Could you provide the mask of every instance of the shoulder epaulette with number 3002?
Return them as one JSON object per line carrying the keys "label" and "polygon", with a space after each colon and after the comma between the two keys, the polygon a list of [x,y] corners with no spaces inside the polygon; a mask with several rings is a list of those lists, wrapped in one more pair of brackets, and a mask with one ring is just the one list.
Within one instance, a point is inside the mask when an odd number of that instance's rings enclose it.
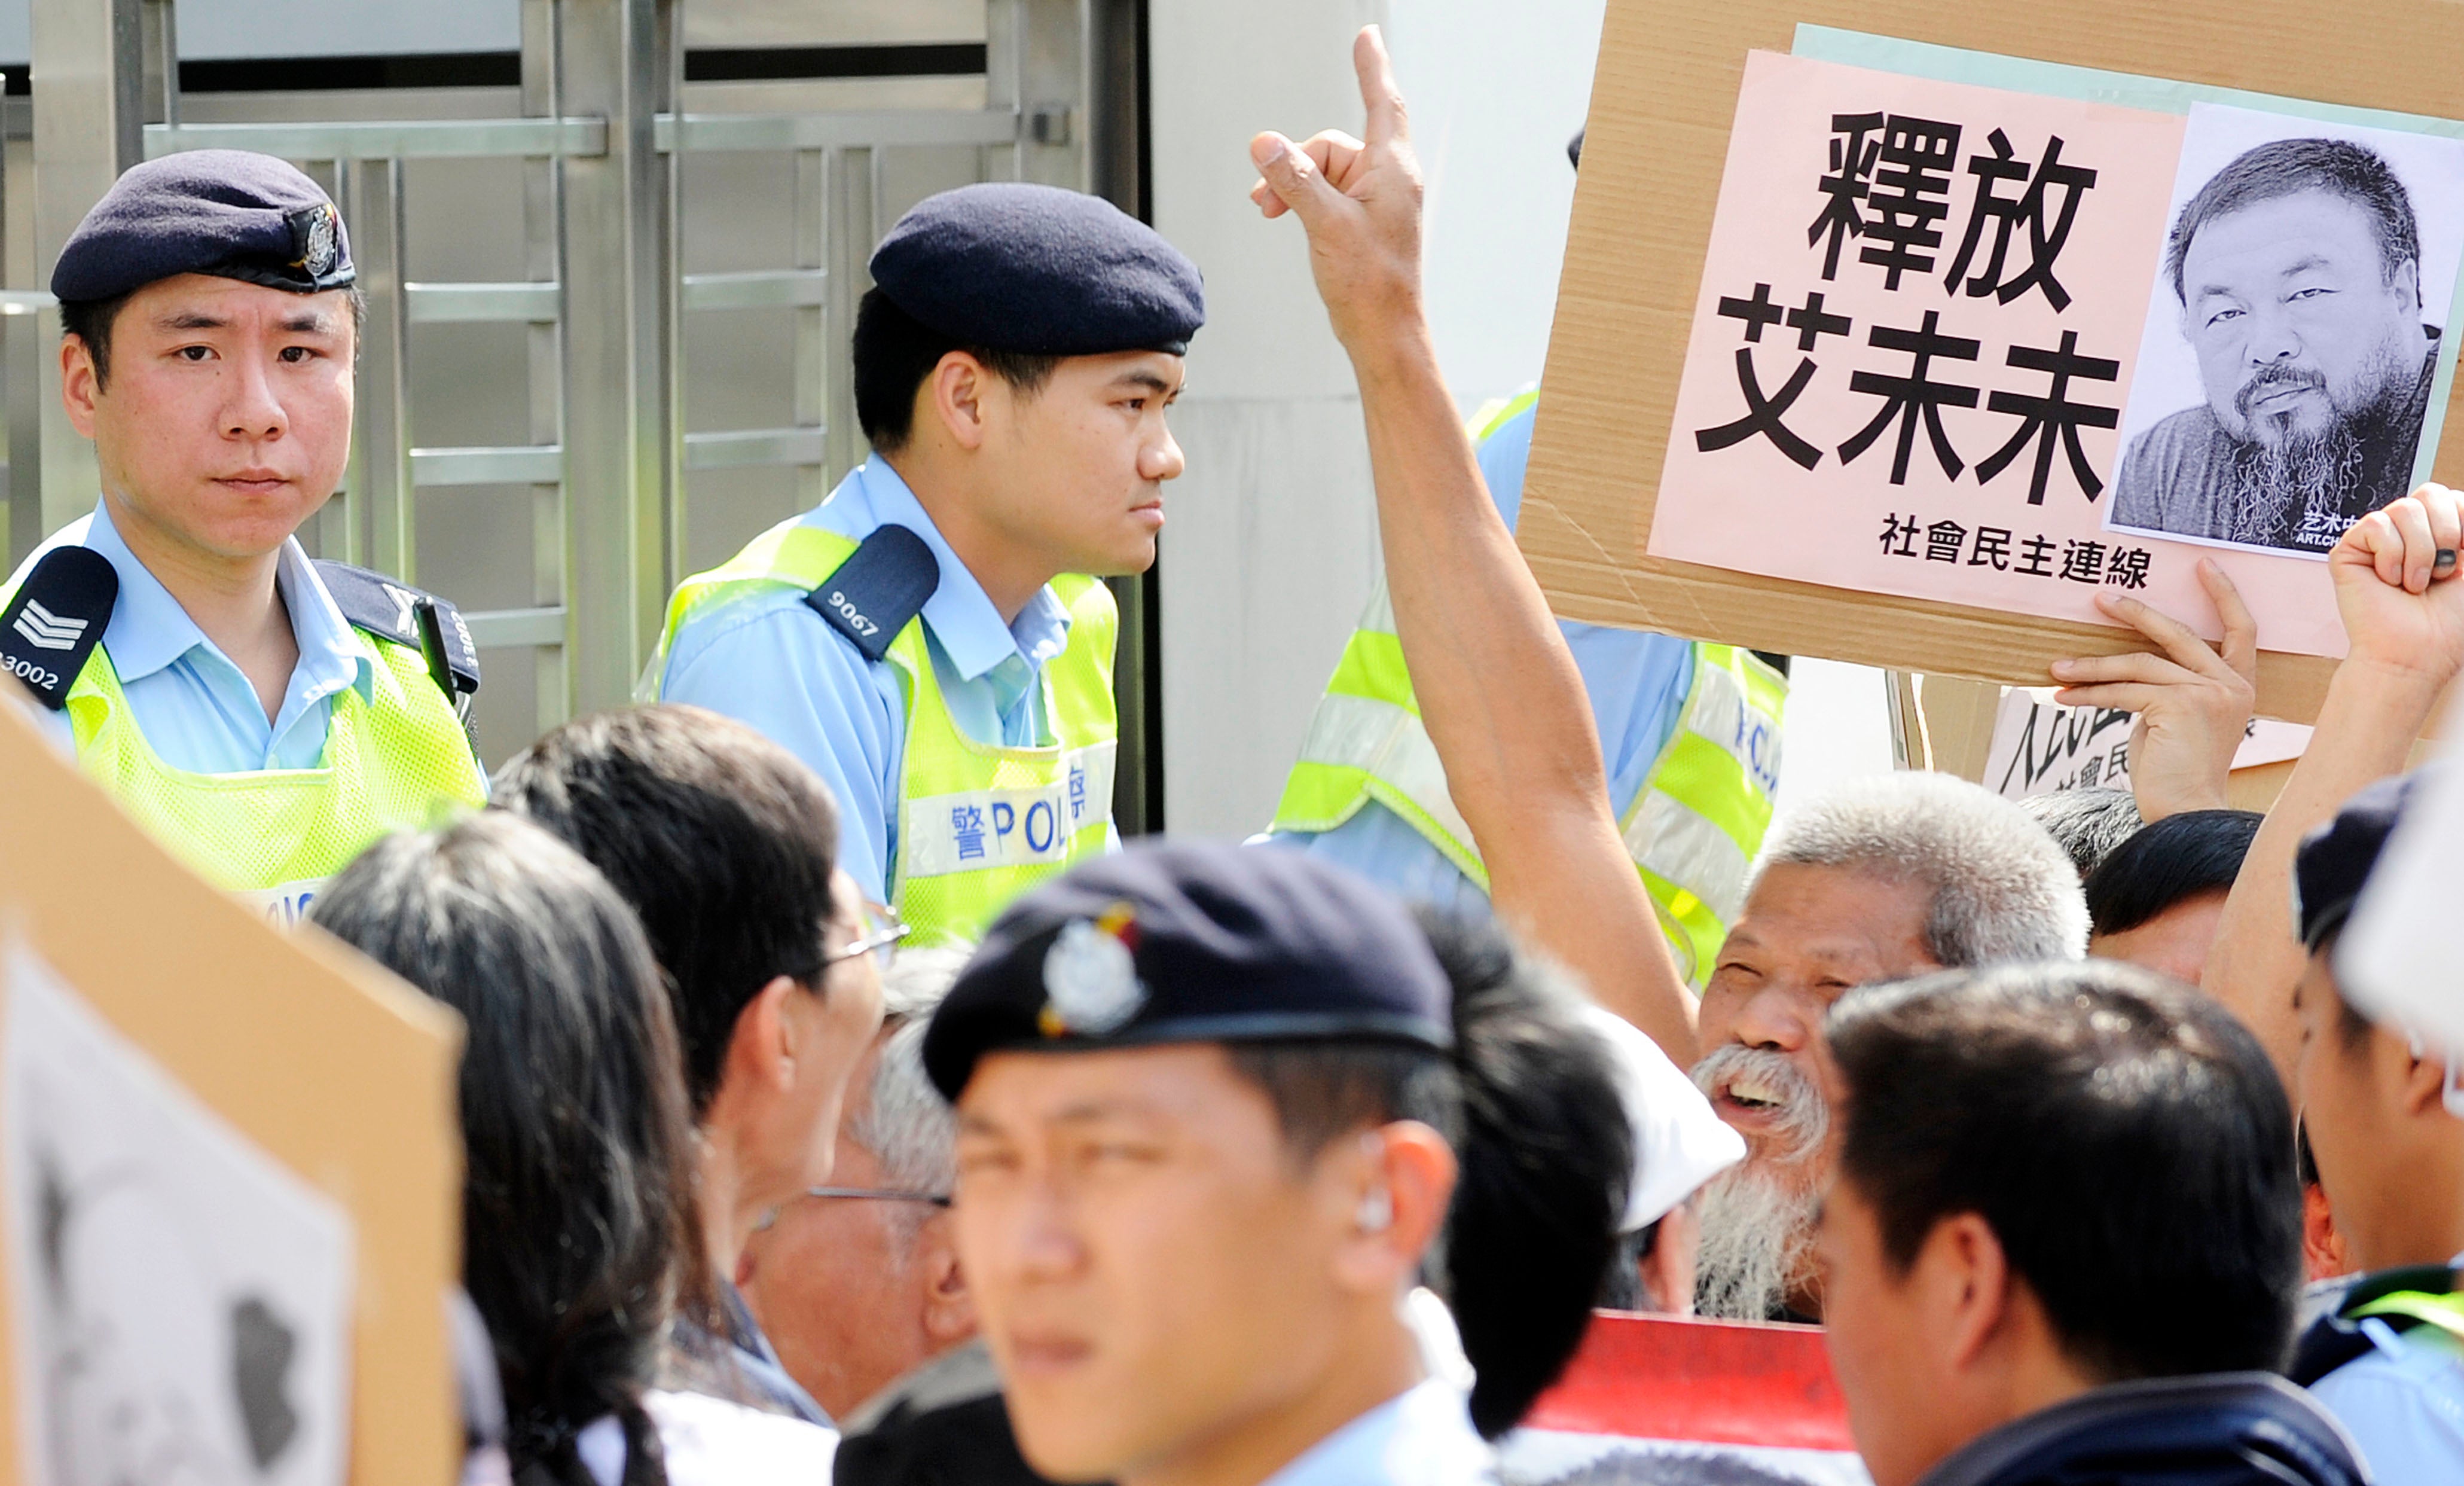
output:
{"label": "shoulder epaulette with number 3002", "polygon": [[807,595],[804,602],[873,661],[882,660],[898,633],[917,615],[938,587],[938,562],[930,548],[912,529],[886,524],[874,530],[832,574]]}
{"label": "shoulder epaulette with number 3002", "polygon": [[119,576],[107,558],[84,546],[67,545],[55,548],[36,563],[0,617],[0,664],[52,711],[63,709],[71,687],[108,628],[117,598]]}

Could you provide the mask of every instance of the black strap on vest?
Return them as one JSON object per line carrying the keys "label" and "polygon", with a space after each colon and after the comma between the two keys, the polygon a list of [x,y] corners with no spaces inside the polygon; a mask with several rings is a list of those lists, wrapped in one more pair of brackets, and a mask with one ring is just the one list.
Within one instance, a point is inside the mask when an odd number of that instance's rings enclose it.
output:
{"label": "black strap on vest", "polygon": [[[2309,1386],[2338,1368],[2374,1350],[2374,1345],[2351,1313],[2389,1295],[2409,1292],[2437,1295],[2454,1292],[2464,1275],[2445,1265],[2430,1265],[2378,1271],[2358,1278],[2344,1293],[2333,1313],[2315,1321],[2299,1340],[2286,1376],[2299,1386]],[[2378,1318],[2398,1335],[2420,1323],[2415,1318],[2391,1315]]]}
{"label": "black strap on vest", "polygon": [[37,562],[0,618],[0,664],[50,710],[62,710],[70,688],[103,637],[113,612],[120,584],[117,573],[107,557],[78,544],[56,547]]}
{"label": "black strap on vest", "polygon": [[832,574],[807,595],[804,602],[872,661],[881,661],[898,633],[917,615],[938,588],[938,562],[921,537],[904,526],[885,525],[874,529]]}
{"label": "black strap on vest", "polygon": [[436,684],[459,710],[480,689],[481,676],[476,647],[460,613],[450,601],[402,584],[377,571],[321,558],[313,566],[349,623],[421,653]]}

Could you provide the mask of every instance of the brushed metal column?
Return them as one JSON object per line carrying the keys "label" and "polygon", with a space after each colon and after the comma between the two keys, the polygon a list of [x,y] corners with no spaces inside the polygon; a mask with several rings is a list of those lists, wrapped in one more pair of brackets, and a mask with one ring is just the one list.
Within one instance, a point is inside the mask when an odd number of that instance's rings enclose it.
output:
{"label": "brushed metal column", "polygon": [[[60,248],[83,217],[123,170],[143,159],[143,92],[142,0],[33,0],[31,13],[34,144],[34,230],[37,282],[46,285]],[[93,445],[75,431],[61,406],[57,357],[40,354],[40,510],[46,533],[92,509],[99,492]],[[38,317],[37,342],[45,348],[56,345],[61,328],[56,309],[45,309]]]}
{"label": "brushed metal column", "polygon": [[672,173],[656,147],[654,121],[681,91],[672,0],[560,0],[554,88],[560,115],[597,115],[607,120],[607,152],[559,161],[562,204],[562,428],[568,685],[576,711],[616,705],[627,700],[648,656],[671,579],[671,508],[679,495],[680,449],[674,393],[674,277]]}

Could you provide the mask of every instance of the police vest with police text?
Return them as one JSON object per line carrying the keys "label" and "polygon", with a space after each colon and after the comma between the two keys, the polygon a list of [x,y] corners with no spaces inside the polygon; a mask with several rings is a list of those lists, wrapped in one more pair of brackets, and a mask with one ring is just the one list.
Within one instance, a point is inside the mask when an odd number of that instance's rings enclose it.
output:
{"label": "police vest with police text", "polygon": [[[49,621],[19,629],[37,595],[0,594],[12,634],[77,634],[76,668],[50,688],[33,678],[37,699],[67,715],[79,766],[107,789],[121,808],[207,880],[257,905],[276,923],[296,922],[323,883],[376,839],[395,830],[426,828],[443,809],[485,805],[486,783],[452,699],[477,688],[476,659],[459,619],[444,602],[341,565],[319,563],[319,570],[373,662],[368,699],[354,685],[331,697],[324,750],[316,767],[206,774],[178,769],[162,759],[139,727],[100,636],[111,619],[109,588],[98,609],[74,616],[44,606]],[[446,628],[446,645],[406,643],[390,610],[380,615],[360,601],[356,588],[405,595],[406,625]],[[46,555],[46,563],[72,551],[107,568],[107,559],[65,546]],[[40,564],[25,580],[30,591],[41,575]]]}
{"label": "police vest with police text", "polygon": [[[1620,823],[1623,840],[1653,902],[1682,975],[1699,989],[1706,982],[1727,929],[1742,909],[1749,870],[1771,818],[1780,762],[1781,715],[1788,682],[1777,671],[1740,647],[1693,644],[1693,673],[1681,719]],[[1485,892],[1490,885],[1468,827],[1452,802],[1438,753],[1423,726],[1382,575],[1315,712],[1269,829],[1277,832],[1323,833],[1334,830],[1374,800],[1404,820]],[[1484,438],[1531,403],[1528,393],[1485,424]]]}
{"label": "police vest with police text", "polygon": [[904,527],[884,525],[862,542],[807,524],[799,516],[770,529],[719,567],[685,580],[673,595],[645,691],[654,694],[675,636],[691,617],[736,596],[779,584],[805,592],[805,604],[869,658],[895,668],[907,701],[894,853],[885,891],[920,943],[976,940],[1012,897],[1107,847],[1118,731],[1111,676],[1118,612],[1108,587],[1090,576],[1059,575],[1050,587],[1071,614],[1066,648],[1042,667],[1045,717],[1056,743],[1048,747],[994,746],[970,738],[948,715],[919,613],[938,583],[937,566],[920,539]]}

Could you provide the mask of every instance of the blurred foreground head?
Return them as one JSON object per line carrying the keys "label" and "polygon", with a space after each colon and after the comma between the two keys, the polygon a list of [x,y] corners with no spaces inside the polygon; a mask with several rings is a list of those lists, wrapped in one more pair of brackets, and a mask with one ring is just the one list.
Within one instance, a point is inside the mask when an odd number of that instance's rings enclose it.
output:
{"label": "blurred foreground head", "polygon": [[2197,992],[2132,965],[2089,962],[1947,972],[1851,994],[1829,1016],[1828,1036],[1840,1089],[1837,1176],[1823,1201],[1818,1240],[1828,1340],[1859,1445],[1879,1486],[1904,1486],[1979,1434],[2108,1384],[2273,1369],[2284,1361],[2300,1273],[2300,1208],[2290,1107],[2265,1053],[2237,1020]]}
{"label": "blurred foreground head", "polygon": [[1727,939],[1702,1002],[1702,1054],[1693,1074],[1717,1112],[1748,1140],[1749,1161],[1710,1182],[1700,1198],[1699,1307],[1705,1315],[1749,1320],[1820,1318],[1810,1257],[1813,1207],[1827,1173],[1827,1110],[1818,1080],[1822,1020],[1834,1002],[1855,987],[1945,967],[2078,957],[2086,940],[2087,916],[2072,861],[2014,804],[1943,773],[1904,772],[1846,783],[1775,820],[1740,918]]}
{"label": "blurred foreground head", "polygon": [[505,1390],[511,1461],[520,1480],[582,1481],[572,1444],[581,1428],[612,1411],[623,1421],[632,1450],[656,1449],[638,1400],[652,1377],[674,1295],[701,1293],[690,1126],[673,1024],[649,947],[630,909],[591,865],[539,828],[502,812],[483,812],[439,832],[397,834],[375,844],[334,879],[313,904],[310,920],[462,1014],[467,1029],[457,1091],[467,1156],[462,1244],[466,1286],[487,1325]]}
{"label": "blurred foreground head", "polygon": [[1605,1044],[1583,1021],[1578,1002],[1485,929],[1419,923],[1377,889],[1300,852],[1182,843],[1141,847],[1085,865],[1024,898],[999,920],[928,1031],[924,1064],[958,1110],[957,1229],[961,1258],[1027,1459],[1058,1479],[1135,1478],[1275,1467],[1421,1381],[1421,1359],[1399,1304],[1423,1273],[1448,1296],[1479,1380],[1468,1406],[1434,1394],[1466,1451],[1517,1420],[1573,1353],[1612,1254],[1631,1167],[1631,1136]]}

